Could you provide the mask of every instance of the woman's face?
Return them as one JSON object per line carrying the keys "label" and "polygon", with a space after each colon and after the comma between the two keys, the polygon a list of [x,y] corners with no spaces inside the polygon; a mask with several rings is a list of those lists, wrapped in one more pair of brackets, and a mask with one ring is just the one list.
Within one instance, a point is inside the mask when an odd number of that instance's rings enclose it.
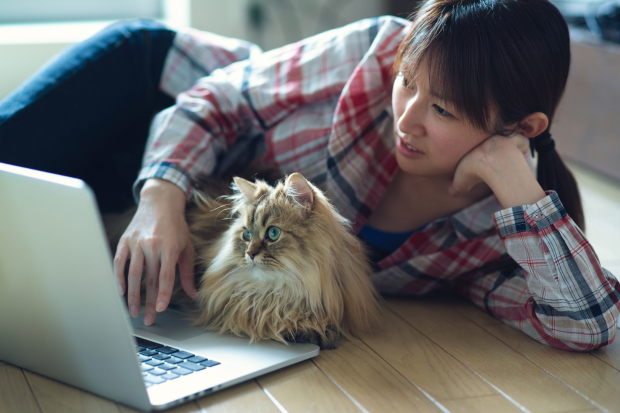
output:
{"label": "woman's face", "polygon": [[400,74],[395,78],[392,95],[392,104],[394,116],[394,135],[396,146],[396,157],[398,165],[404,172],[414,175],[452,177],[458,163],[468,152],[486,139],[491,134],[474,126],[449,102],[443,100],[429,83],[426,66],[423,61],[415,78],[409,78]]}

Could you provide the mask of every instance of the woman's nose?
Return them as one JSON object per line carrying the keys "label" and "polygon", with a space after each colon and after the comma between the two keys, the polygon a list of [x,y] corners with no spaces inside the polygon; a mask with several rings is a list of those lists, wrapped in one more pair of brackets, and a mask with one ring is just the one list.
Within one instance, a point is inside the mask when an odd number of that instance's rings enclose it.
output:
{"label": "woman's nose", "polygon": [[424,119],[424,114],[422,104],[419,100],[413,97],[407,101],[406,107],[397,121],[397,129],[404,135],[409,135],[424,136],[425,134]]}

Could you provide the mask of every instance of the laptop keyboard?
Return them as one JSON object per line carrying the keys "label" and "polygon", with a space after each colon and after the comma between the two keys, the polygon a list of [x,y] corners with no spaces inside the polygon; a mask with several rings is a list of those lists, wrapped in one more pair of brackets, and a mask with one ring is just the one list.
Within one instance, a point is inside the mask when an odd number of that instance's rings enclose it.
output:
{"label": "laptop keyboard", "polygon": [[170,380],[212,367],[219,365],[220,363],[216,361],[171,347],[162,345],[139,337],[135,337],[137,344],[137,355],[141,365],[143,377],[147,387],[157,384],[160,384]]}

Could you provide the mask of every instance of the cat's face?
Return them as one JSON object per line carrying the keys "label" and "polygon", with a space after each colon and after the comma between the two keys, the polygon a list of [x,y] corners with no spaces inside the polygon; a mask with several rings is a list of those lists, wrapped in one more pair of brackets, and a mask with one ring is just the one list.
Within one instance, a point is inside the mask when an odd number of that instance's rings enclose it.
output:
{"label": "cat's face", "polygon": [[313,225],[313,220],[309,213],[313,207],[313,198],[311,193],[305,192],[300,195],[299,191],[293,188],[293,183],[279,184],[274,188],[262,182],[252,183],[240,180],[236,182],[239,191],[234,208],[239,215],[227,234],[232,238],[232,254],[238,259],[238,265],[250,271],[252,276],[261,278],[265,280],[284,281],[289,277],[298,278],[300,259],[307,251],[308,246],[316,236],[317,229]]}

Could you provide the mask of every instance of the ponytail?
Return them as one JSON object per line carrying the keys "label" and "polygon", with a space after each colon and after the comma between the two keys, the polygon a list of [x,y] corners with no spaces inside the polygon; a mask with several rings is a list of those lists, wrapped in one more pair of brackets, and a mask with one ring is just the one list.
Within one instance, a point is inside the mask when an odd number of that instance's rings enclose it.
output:
{"label": "ponytail", "polygon": [[579,188],[573,175],[557,152],[554,147],[547,151],[541,150],[538,154],[537,175],[537,179],[544,191],[551,190],[556,191],[567,213],[575,222],[581,230],[585,232],[585,221]]}

